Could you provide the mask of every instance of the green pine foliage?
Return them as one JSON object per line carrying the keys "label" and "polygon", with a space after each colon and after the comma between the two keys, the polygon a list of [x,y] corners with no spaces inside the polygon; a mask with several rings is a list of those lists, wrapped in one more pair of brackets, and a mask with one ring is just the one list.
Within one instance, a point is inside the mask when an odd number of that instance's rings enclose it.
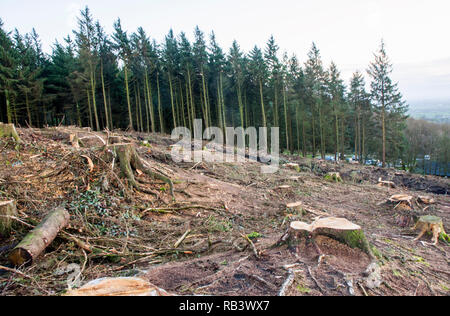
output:
{"label": "green pine foliage", "polygon": [[[313,43],[306,59],[302,64],[295,55],[282,54],[275,39],[272,35],[263,49],[256,46],[249,52],[244,52],[235,40],[227,51],[219,45],[219,38],[213,33],[207,36],[196,26],[192,43],[184,32],[178,35],[171,30],[159,44],[141,28],[130,34],[123,29],[120,18],[115,22],[113,34],[107,34],[87,7],[80,12],[77,29],[61,43],[55,42],[49,55],[43,54],[38,36],[34,30],[29,34],[6,31],[0,19],[0,121],[39,127],[62,124],[89,127],[95,130],[131,129],[143,132],[169,132],[173,127],[184,126],[192,129],[194,120],[202,118],[204,127],[280,127],[280,139],[281,151],[305,156],[322,157],[332,154],[337,159],[343,159],[345,154],[354,156],[362,163],[367,160],[380,159],[385,164],[396,162],[400,159],[411,161],[420,156],[409,144],[405,131],[407,124],[407,107],[396,85],[391,79],[392,68],[383,43],[369,67],[370,91],[366,91],[364,76],[356,71],[347,87],[336,64],[324,65],[319,48]],[[448,162],[448,151],[442,150],[436,153],[440,160]],[[448,144],[448,137],[442,136],[441,144]]]}

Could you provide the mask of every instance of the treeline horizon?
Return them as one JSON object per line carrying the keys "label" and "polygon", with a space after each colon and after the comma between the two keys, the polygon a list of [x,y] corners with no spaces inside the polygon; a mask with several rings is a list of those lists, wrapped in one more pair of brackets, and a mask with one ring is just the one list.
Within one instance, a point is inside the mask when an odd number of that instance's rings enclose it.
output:
{"label": "treeline horizon", "polygon": [[[393,68],[387,55],[383,41],[366,71],[370,79],[370,90],[366,90],[365,76],[356,70],[347,86],[336,64],[324,65],[318,47],[313,43],[306,60],[302,64],[296,56],[282,53],[272,35],[263,48],[256,46],[249,52],[243,52],[236,40],[226,52],[218,45],[214,32],[207,36],[196,26],[194,41],[190,42],[184,31],[176,36],[171,29],[161,43],[156,42],[141,28],[130,34],[122,28],[120,18],[115,22],[113,34],[106,34],[99,21],[95,20],[87,6],[78,17],[78,28],[65,38],[64,43],[55,42],[51,55],[44,54],[38,34],[33,29],[31,33],[21,34],[17,30],[10,32],[5,30],[0,19],[0,121],[23,126],[39,127],[63,124],[102,130],[127,129],[149,133],[155,132],[168,133],[175,127],[185,126],[192,130],[194,119],[203,119],[204,127],[280,127],[280,146],[282,150],[301,155],[325,158],[327,154],[334,153],[336,160],[343,159],[345,153],[352,153],[362,164],[371,157],[383,161],[383,166],[401,161],[405,168],[413,168],[418,157],[432,154],[416,148],[412,151],[408,135],[411,131],[407,113],[408,108],[397,86],[390,78]],[[448,166],[448,127],[435,135],[443,147],[433,148],[433,154]]]}

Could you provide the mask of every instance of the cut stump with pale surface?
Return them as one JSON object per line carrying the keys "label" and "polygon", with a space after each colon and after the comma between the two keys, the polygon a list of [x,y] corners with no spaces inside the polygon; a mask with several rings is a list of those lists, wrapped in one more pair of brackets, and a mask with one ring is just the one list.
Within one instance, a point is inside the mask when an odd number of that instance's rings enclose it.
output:
{"label": "cut stump with pale surface", "polygon": [[140,278],[132,277],[124,277],[120,278],[105,278],[92,281],[85,285],[79,289],[69,291],[63,296],[92,296],[96,297],[103,296],[121,297],[130,296],[172,296],[168,292],[155,286],[147,281]]}
{"label": "cut stump with pale surface", "polygon": [[16,205],[14,200],[9,200],[11,201],[0,201],[0,235],[4,236],[8,235],[11,231],[13,223],[13,221],[11,217],[13,217],[17,215]]}
{"label": "cut stump with pale surface", "polygon": [[31,264],[51,243],[62,229],[69,223],[70,215],[64,208],[57,208],[52,211],[44,218],[42,222],[26,235],[24,239],[13,249],[8,258],[11,263],[16,266],[20,266],[24,264]]}
{"label": "cut stump with pale surface", "polygon": [[419,202],[424,204],[427,205],[435,204],[435,199],[429,196],[419,196],[418,199]]}
{"label": "cut stump with pale surface", "polygon": [[353,248],[359,248],[373,258],[373,255],[369,244],[361,227],[351,222],[344,218],[327,217],[318,219],[311,224],[306,224],[308,223],[298,221],[292,222],[285,238],[289,246],[294,246],[303,238],[310,238],[314,239],[316,236],[321,235],[329,237],[339,241]]}
{"label": "cut stump with pale surface", "polygon": [[397,194],[399,195],[394,195],[389,198],[388,202],[395,204],[394,210],[398,209],[408,211],[413,209],[413,196],[402,194]]}
{"label": "cut stump with pale surface", "polygon": [[396,188],[396,186],[394,182],[390,181],[383,181],[382,178],[379,178],[377,186],[378,185],[380,187]]}

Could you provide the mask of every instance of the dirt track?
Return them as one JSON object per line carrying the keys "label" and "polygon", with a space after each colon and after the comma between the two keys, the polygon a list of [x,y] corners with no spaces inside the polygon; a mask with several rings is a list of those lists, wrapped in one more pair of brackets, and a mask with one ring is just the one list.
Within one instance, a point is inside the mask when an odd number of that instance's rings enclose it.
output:
{"label": "dirt track", "polygon": [[[450,200],[448,196],[449,180],[430,176],[424,177],[391,170],[347,164],[337,166],[323,162],[292,157],[282,157],[300,163],[300,172],[282,166],[276,174],[265,175],[260,173],[260,164],[256,162],[215,164],[175,163],[168,158],[172,141],[161,135],[128,134],[130,141],[136,144],[139,154],[153,166],[171,177],[175,184],[176,203],[172,202],[164,185],[138,176],[157,196],[134,192],[132,198],[125,198],[121,192],[119,180],[109,172],[111,164],[102,155],[101,145],[91,133],[79,130],[18,130],[27,145],[17,151],[13,145],[1,140],[0,165],[0,189],[2,196],[16,199],[21,220],[30,223],[40,219],[54,206],[65,204],[72,213],[72,225],[67,231],[101,249],[103,253],[86,254],[75,245],[59,237],[35,264],[22,270],[29,278],[0,271],[0,294],[49,295],[61,294],[66,288],[66,276],[55,276],[53,270],[73,262],[83,266],[83,282],[105,276],[141,275],[157,286],[176,294],[239,295],[277,295],[291,275],[292,282],[283,290],[286,295],[366,295],[450,295],[448,244],[442,241],[436,246],[428,246],[429,237],[424,237],[421,242],[413,242],[415,233],[399,225],[399,212],[382,202],[394,194],[405,193],[415,196],[427,194],[435,198],[436,204],[423,211],[423,206],[414,204],[413,217],[428,214],[441,217],[450,232]],[[297,220],[312,222],[317,216],[307,210],[344,218],[362,226],[380,264],[383,283],[378,288],[370,289],[364,285],[364,272],[370,260],[366,254],[327,237],[318,238],[317,243],[323,256],[307,243],[291,250],[285,246],[273,247],[287,229],[290,221]],[[75,131],[85,138],[87,149],[73,150],[67,140],[67,134]],[[15,244],[29,229],[18,224],[17,233],[0,242],[6,246]],[[332,170],[342,173],[344,183],[327,182],[323,176]],[[397,189],[379,188],[376,184],[379,177],[396,182]],[[85,160],[79,155],[89,155],[95,163],[95,171],[88,173]],[[300,201],[306,206],[300,210],[288,210],[285,204]],[[190,228],[191,233],[176,250],[173,245]],[[255,250],[242,236],[252,234]],[[0,265],[7,265],[4,248],[0,258]],[[149,140],[149,146],[138,140]],[[108,188],[104,186],[107,178]]]}

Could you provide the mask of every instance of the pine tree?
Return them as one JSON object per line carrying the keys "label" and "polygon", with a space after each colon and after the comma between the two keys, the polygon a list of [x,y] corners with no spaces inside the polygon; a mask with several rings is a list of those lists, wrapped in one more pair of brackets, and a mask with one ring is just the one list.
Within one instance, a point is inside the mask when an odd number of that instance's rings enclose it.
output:
{"label": "pine tree", "polygon": [[267,70],[269,74],[268,82],[270,87],[273,92],[273,109],[272,107],[273,125],[279,128],[279,106],[278,108],[279,99],[281,75],[281,65],[279,60],[277,56],[279,48],[275,41],[273,36],[271,36],[267,43],[264,57],[265,59]]}
{"label": "pine tree", "polygon": [[316,124],[318,123],[319,134],[320,138],[320,151],[323,160],[325,157],[325,133],[324,129],[325,119],[325,99],[324,95],[326,90],[326,74],[323,68],[320,52],[314,42],[311,49],[308,54],[308,59],[305,65],[305,72],[307,92],[309,97],[308,104],[309,102],[309,109],[311,114],[312,130],[312,136],[313,158],[316,154]]}
{"label": "pine tree", "polygon": [[259,92],[260,103],[261,105],[261,109],[262,127],[267,127],[267,120],[265,107],[264,102],[264,94],[263,90],[267,76],[267,70],[266,66],[261,49],[260,50],[256,45],[249,55],[249,72],[250,72]]}
{"label": "pine tree", "polygon": [[[384,41],[382,40],[378,54],[374,54],[375,59],[370,65],[367,71],[372,80],[371,85],[371,97],[373,102],[381,124],[382,138],[382,155],[381,153],[383,167],[386,167],[387,151],[387,142],[390,143],[392,151],[400,147],[400,143],[401,132],[405,127],[404,122],[407,117],[406,114],[408,107],[402,99],[402,95],[398,90],[398,85],[392,82],[390,76],[393,70],[392,65],[386,53]],[[394,152],[390,152],[390,158],[398,157],[399,155]]]}
{"label": "pine tree", "polygon": [[128,126],[130,129],[134,129],[133,122],[130,97],[128,68],[132,57],[132,52],[129,38],[126,31],[123,31],[120,19],[118,19],[114,24],[115,32],[112,37],[115,43],[114,43],[113,47],[116,51],[119,57],[123,61],[124,76],[125,82],[126,96],[128,108],[128,116],[129,122]]}
{"label": "pine tree", "polygon": [[89,84],[90,96],[93,108],[96,129],[100,131],[99,114],[98,116],[96,97],[96,72],[99,61],[98,54],[98,41],[95,24],[92,16],[88,7],[86,6],[84,10],[81,11],[81,17],[78,18],[78,23],[79,31],[74,31],[75,37],[75,41],[78,47],[78,51],[80,63],[87,74]]}

